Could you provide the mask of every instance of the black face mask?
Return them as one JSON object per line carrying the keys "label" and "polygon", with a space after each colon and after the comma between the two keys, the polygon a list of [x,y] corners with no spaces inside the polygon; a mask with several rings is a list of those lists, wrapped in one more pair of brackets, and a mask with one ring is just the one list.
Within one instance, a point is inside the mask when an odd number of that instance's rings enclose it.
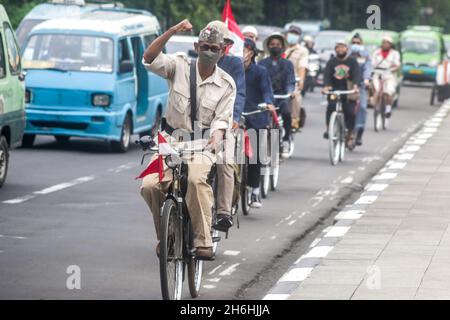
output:
{"label": "black face mask", "polygon": [[282,52],[282,48],[276,47],[272,47],[270,48],[269,49],[270,55],[273,57],[278,57],[280,56]]}

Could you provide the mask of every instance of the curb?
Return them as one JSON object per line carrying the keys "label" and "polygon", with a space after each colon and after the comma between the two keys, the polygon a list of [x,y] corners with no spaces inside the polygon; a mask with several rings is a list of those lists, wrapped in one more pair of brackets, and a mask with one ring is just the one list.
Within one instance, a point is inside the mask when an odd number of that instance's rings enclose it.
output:
{"label": "curb", "polygon": [[445,117],[449,114],[450,108],[450,101],[447,101],[426,121],[418,132],[412,135],[400,149],[370,181],[364,189],[363,193],[353,204],[348,206],[337,214],[335,218],[336,223],[332,226],[327,228],[323,231],[323,236],[314,240],[310,246],[309,251],[300,257],[269,291],[263,298],[263,300],[284,300],[288,299],[321,261],[325,257],[332,251],[334,247],[345,234],[349,231],[351,227],[357,220],[361,218],[370,205],[374,203],[391,181],[396,178],[398,174],[407,164],[421,148],[435,133]]}

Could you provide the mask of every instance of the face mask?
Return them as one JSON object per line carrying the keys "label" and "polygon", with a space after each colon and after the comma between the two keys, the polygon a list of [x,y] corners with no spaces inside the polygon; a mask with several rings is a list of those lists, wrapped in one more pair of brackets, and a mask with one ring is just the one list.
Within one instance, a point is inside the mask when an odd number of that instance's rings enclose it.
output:
{"label": "face mask", "polygon": [[282,49],[283,48],[276,47],[272,47],[270,48],[269,49],[270,55],[273,57],[279,57],[281,55]]}
{"label": "face mask", "polygon": [[296,34],[290,33],[288,33],[287,36],[287,40],[290,45],[294,45],[298,43],[300,39],[300,36]]}
{"label": "face mask", "polygon": [[199,62],[204,65],[209,67],[215,65],[218,61],[220,59],[221,55],[220,53],[216,53],[209,51],[199,51]]}
{"label": "face mask", "polygon": [[351,47],[351,51],[355,53],[359,53],[358,54],[362,51],[362,46],[358,44],[353,44]]}

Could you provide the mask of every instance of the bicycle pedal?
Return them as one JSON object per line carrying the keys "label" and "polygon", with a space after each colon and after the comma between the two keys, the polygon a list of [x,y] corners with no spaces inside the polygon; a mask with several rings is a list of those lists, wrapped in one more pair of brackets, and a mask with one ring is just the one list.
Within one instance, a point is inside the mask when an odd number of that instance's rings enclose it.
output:
{"label": "bicycle pedal", "polygon": [[212,242],[219,242],[221,239],[221,237],[212,237]]}

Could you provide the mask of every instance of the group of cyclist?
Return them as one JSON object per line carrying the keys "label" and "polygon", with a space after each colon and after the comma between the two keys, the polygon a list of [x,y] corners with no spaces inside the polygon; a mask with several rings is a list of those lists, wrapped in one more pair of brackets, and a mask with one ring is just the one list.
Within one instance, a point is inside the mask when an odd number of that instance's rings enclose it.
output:
{"label": "group of cyclist", "polygon": [[[181,131],[191,136],[190,144],[204,147],[201,154],[191,154],[186,160],[189,170],[185,200],[192,222],[194,233],[195,257],[200,260],[214,260],[211,228],[225,232],[233,225],[232,213],[233,191],[235,184],[235,166],[225,161],[217,163],[217,219],[212,223],[211,213],[214,197],[212,188],[208,181],[208,175],[221,150],[225,154],[235,150],[236,129],[242,128],[242,114],[260,110],[263,102],[265,112],[258,112],[245,118],[245,128],[255,130],[270,129],[273,115],[277,113],[281,115],[284,134],[281,140],[281,158],[288,159],[293,142],[293,133],[304,125],[305,113],[301,95],[308,66],[308,54],[314,50],[312,37],[301,46],[302,30],[294,25],[285,34],[274,33],[264,40],[264,49],[269,54],[266,58],[257,47],[258,33],[255,27],[249,26],[243,29],[244,41],[243,58],[232,56],[227,52],[234,43],[226,25],[220,21],[212,21],[201,31],[195,47],[199,59],[192,61],[182,54],[170,55],[163,54],[163,48],[173,34],[192,30],[192,26],[187,19],[168,30],[149,45],[143,56],[143,63],[147,69],[167,79],[170,85],[166,123],[163,133],[171,145],[176,146],[186,142],[174,132]],[[324,72],[324,92],[353,89],[357,95],[345,97],[344,108],[347,132],[347,144],[361,145],[366,118],[367,99],[366,90],[369,86],[373,70],[379,68],[390,69],[392,76],[383,82],[383,91],[386,96],[386,115],[390,115],[392,102],[391,98],[395,91],[395,72],[400,65],[398,52],[392,48],[392,39],[385,37],[381,48],[372,57],[364,50],[362,38],[357,34],[352,39],[351,47],[343,40],[337,40],[334,55],[328,62]],[[152,211],[159,241],[160,209],[171,178],[166,165],[163,166],[165,175],[162,181],[150,175],[144,178],[141,189],[141,194]],[[258,150],[253,150],[248,166],[247,185],[251,188],[250,207],[261,208],[261,163]],[[335,102],[329,100],[326,116],[327,126]],[[192,133],[197,130],[211,133],[199,139]],[[256,135],[258,141],[252,145],[260,146],[260,136]],[[156,250],[159,256],[160,248],[159,243]],[[275,98],[281,96],[289,97],[285,99]],[[329,138],[326,131],[323,138]]]}

